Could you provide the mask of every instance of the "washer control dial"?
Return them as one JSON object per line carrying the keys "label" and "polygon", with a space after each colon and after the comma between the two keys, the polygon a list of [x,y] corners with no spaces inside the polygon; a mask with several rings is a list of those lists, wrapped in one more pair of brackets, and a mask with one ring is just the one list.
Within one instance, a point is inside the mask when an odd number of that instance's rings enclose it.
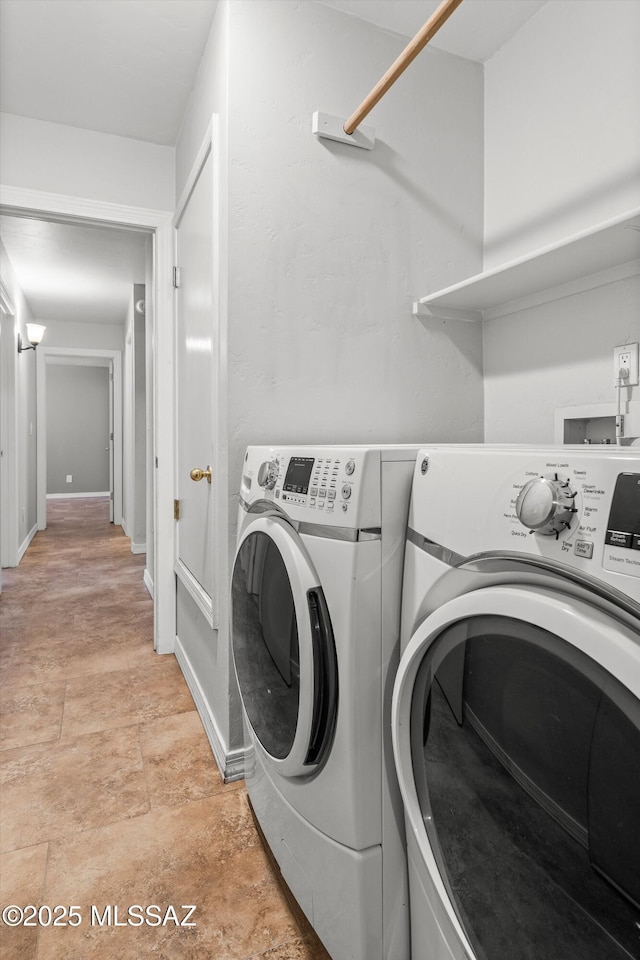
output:
{"label": "washer control dial", "polygon": [[350,476],[354,473],[355,469],[355,463],[353,459],[350,459],[345,466],[345,471],[348,476]]}
{"label": "washer control dial", "polygon": [[522,487],[516,501],[516,514],[521,523],[531,531],[544,536],[558,536],[570,528],[573,518],[577,511],[574,504],[576,493],[572,491],[568,481],[559,478],[557,474],[552,478],[540,476],[529,481]]}
{"label": "washer control dial", "polygon": [[352,491],[351,485],[349,483],[345,483],[342,487],[341,492],[343,499],[347,500],[351,497]]}
{"label": "washer control dial", "polygon": [[278,477],[279,465],[277,461],[273,460],[264,462],[261,465],[258,472],[258,484],[265,489],[270,490],[274,488]]}

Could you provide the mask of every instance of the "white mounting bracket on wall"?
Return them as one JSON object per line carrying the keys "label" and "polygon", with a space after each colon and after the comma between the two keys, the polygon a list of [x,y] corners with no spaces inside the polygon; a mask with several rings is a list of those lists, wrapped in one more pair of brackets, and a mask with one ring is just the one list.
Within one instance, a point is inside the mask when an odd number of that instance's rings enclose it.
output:
{"label": "white mounting bracket on wall", "polygon": [[372,150],[375,144],[375,128],[368,126],[360,126],[351,134],[346,134],[343,128],[345,120],[329,114],[316,111],[312,116],[312,131],[316,136],[368,150]]}

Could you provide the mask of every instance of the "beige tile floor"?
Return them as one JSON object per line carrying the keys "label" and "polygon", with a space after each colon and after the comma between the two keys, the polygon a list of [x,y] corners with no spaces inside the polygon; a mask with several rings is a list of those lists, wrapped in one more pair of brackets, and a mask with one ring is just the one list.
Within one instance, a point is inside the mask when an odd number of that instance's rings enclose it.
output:
{"label": "beige tile floor", "polygon": [[[132,555],[121,529],[110,524],[104,499],[48,501],[48,529],[37,534],[18,568],[4,571],[0,604],[0,905],[77,907],[72,926],[59,909],[57,925],[49,924],[46,910],[38,927],[0,925],[1,960],[214,960],[329,960],[328,955],[279,881],[253,823],[243,783],[223,784],[188,689],[173,655],[159,657],[152,650],[152,603],[142,583],[143,557]],[[133,905],[158,905],[148,924],[127,924],[127,908]],[[118,922],[98,924],[92,905],[101,919],[107,906],[119,908]],[[189,928],[178,925],[192,903],[196,908]],[[161,924],[169,905],[176,910]]]}

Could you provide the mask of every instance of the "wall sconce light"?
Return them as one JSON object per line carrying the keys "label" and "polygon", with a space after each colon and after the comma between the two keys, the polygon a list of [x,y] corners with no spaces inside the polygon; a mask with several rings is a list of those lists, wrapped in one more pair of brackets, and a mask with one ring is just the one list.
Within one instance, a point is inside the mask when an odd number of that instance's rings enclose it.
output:
{"label": "wall sconce light", "polygon": [[27,323],[27,336],[30,346],[23,345],[21,334],[18,334],[18,353],[33,349],[35,351],[36,347],[42,340],[46,327],[42,325],[33,323]]}

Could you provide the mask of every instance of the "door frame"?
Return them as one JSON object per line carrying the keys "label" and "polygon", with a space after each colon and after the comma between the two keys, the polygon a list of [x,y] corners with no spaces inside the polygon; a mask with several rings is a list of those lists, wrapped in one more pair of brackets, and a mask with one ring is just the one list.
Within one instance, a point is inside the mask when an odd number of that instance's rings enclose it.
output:
{"label": "door frame", "polygon": [[154,410],[153,451],[155,470],[147,479],[147,493],[154,505],[154,568],[152,572],[154,613],[154,648],[159,653],[173,653],[175,644],[175,579],[173,571],[173,482],[174,448],[173,397],[171,390],[161,389],[160,384],[174,383],[173,337],[172,254],[172,212],[87,199],[4,185],[0,185],[0,209],[7,213],[45,219],[61,219],[71,222],[115,225],[142,230],[153,235],[153,287],[146,301],[152,309],[154,357]]}
{"label": "door frame", "polygon": [[[180,267],[178,244],[179,229],[193,192],[207,162],[211,156],[212,200],[212,209],[210,213],[212,220],[213,257],[211,264],[211,295],[212,315],[211,319],[212,359],[210,374],[212,385],[212,401],[211,417],[212,429],[215,422],[217,365],[216,361],[217,315],[215,308],[216,290],[215,270],[217,246],[216,219],[217,198],[215,176],[215,159],[213,147],[213,125],[210,124],[196,157],[175,212],[172,225],[173,229],[174,262],[179,271]],[[210,596],[179,556],[179,523],[174,525],[174,570],[177,578],[193,600],[211,629],[218,629],[218,597],[220,593],[220,586],[216,578],[215,547],[212,542],[212,595]],[[179,396],[178,371],[180,317],[178,304],[179,294],[179,282],[174,276],[174,354],[175,358],[173,392],[174,406],[175,457],[174,486],[176,498],[180,496],[179,468],[179,426],[178,422]],[[217,478],[214,474],[212,478],[212,504],[214,524],[216,530]],[[214,430],[214,460],[213,467],[217,466],[217,447]]]}
{"label": "door frame", "polygon": [[19,561],[18,503],[18,470],[17,441],[18,431],[17,416],[16,375],[17,339],[15,327],[16,310],[8,290],[0,278],[0,323],[2,327],[2,335],[0,339],[0,446],[2,453],[0,461],[0,567],[15,567]]}
{"label": "door frame", "polygon": [[[212,159],[213,197],[212,219],[213,225],[212,298],[212,398],[213,462],[214,474],[212,478],[214,538],[213,579],[215,596],[209,601],[197,583],[178,562],[178,534],[174,524],[173,569],[213,629],[222,633],[230,658],[230,646],[228,642],[230,555],[229,530],[230,526],[228,462],[227,375],[227,245],[223,240],[227,235],[227,209],[223,185],[226,175],[222,150],[218,115],[214,113],[211,117],[179,199],[172,220],[172,239],[173,263],[177,264],[177,230],[192,192],[209,155]],[[174,489],[178,491],[177,474],[177,370],[174,362],[173,377],[174,443],[176,460],[174,475]],[[173,344],[174,356],[177,356],[177,289],[173,288],[174,335]]]}
{"label": "door frame", "polygon": [[123,459],[122,380],[122,351],[79,348],[68,348],[40,346],[36,353],[36,361],[37,409],[36,413],[37,433],[37,530],[46,530],[47,472],[47,415],[46,370],[48,358],[63,361],[76,365],[98,365],[107,367],[113,376],[113,410],[110,414],[113,418],[113,512],[112,523],[122,526],[123,481],[122,468]]}

